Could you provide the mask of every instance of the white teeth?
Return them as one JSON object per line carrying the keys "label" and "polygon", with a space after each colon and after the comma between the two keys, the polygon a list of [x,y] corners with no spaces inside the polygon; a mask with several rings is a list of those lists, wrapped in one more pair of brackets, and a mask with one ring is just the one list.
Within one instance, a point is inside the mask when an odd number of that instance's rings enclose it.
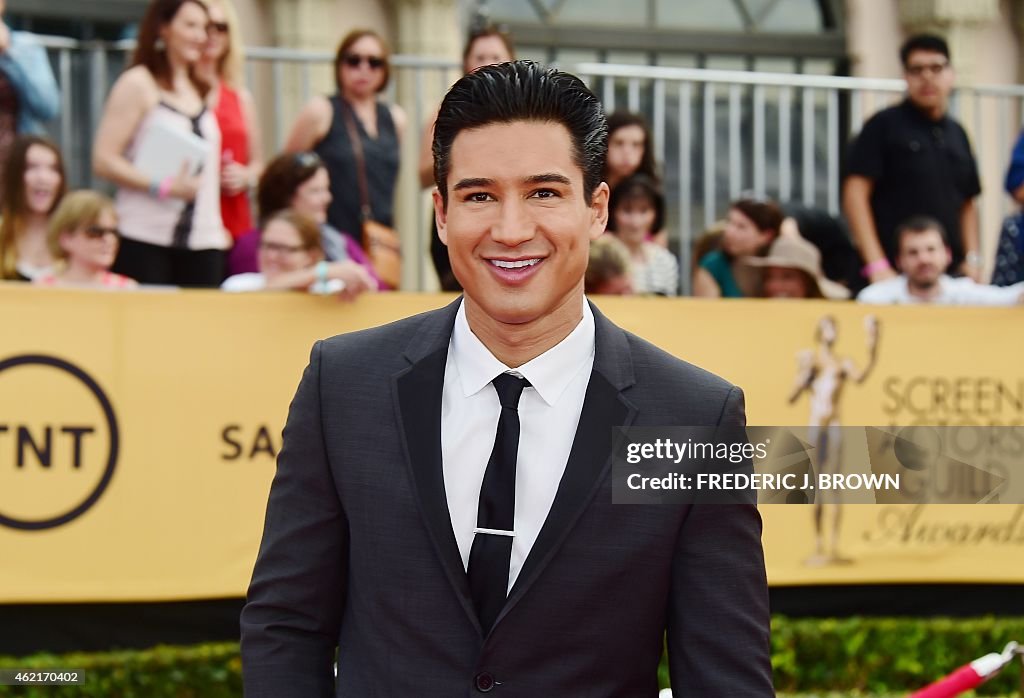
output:
{"label": "white teeth", "polygon": [[500,260],[489,260],[492,264],[500,268],[507,269],[516,269],[536,265],[541,259],[529,259],[527,260],[508,261]]}

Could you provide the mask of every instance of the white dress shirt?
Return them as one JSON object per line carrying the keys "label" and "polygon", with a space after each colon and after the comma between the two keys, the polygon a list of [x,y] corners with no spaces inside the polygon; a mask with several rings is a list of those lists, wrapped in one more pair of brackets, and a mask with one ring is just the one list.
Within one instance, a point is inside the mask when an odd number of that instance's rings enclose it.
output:
{"label": "white dress shirt", "polygon": [[501,403],[491,382],[499,374],[510,371],[527,379],[532,387],[524,389],[519,402],[520,434],[517,459],[514,528],[508,586],[510,590],[547,517],[571,451],[593,365],[595,346],[594,318],[588,303],[584,300],[582,320],[570,334],[556,346],[514,370],[501,363],[471,330],[466,319],[464,302],[458,309],[447,357],[442,394],[441,438],[445,491],[454,533],[464,565],[467,569],[478,516],[478,502],[486,467],[493,448]]}
{"label": "white dress shirt", "polygon": [[977,283],[968,277],[953,278],[945,274],[939,279],[940,293],[933,301],[924,301],[910,294],[906,276],[901,275],[867,286],[857,296],[857,302],[876,304],[912,304],[929,303],[939,305],[1007,306],[1018,304],[1024,289],[1024,282],[1004,287],[1000,287]]}

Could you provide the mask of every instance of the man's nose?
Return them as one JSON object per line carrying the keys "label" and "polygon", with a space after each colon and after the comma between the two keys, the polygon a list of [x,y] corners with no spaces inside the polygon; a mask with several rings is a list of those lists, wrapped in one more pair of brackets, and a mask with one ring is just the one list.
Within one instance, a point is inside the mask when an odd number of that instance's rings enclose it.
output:
{"label": "man's nose", "polygon": [[514,198],[503,201],[501,205],[501,211],[498,219],[492,227],[491,234],[492,239],[510,247],[514,247],[533,238],[535,234],[535,225],[532,217],[527,209],[527,203]]}

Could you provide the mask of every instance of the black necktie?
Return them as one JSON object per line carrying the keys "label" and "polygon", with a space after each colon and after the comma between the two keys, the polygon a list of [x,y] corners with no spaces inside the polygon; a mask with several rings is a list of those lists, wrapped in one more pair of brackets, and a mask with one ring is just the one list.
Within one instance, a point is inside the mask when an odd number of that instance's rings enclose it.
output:
{"label": "black necktie", "polygon": [[505,603],[507,595],[514,523],[516,467],[520,430],[518,403],[523,389],[531,384],[524,379],[505,373],[492,380],[501,405],[494,446],[486,468],[479,498],[477,527],[470,554],[468,573],[471,592],[481,625],[485,634],[489,631]]}

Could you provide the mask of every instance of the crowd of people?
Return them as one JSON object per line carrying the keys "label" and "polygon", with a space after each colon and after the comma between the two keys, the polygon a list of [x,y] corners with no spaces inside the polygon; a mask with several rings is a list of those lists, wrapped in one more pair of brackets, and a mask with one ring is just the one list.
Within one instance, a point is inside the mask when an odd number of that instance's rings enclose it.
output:
{"label": "crowd of people", "polygon": [[[232,0],[152,0],[139,27],[137,48],[129,66],[113,84],[95,136],[92,156],[94,173],[115,187],[113,200],[92,192],[68,192],[60,148],[39,133],[58,108],[57,87],[43,50],[31,35],[0,28],[0,187],[0,278],[40,284],[134,288],[141,284],[233,290],[302,289],[352,298],[362,292],[398,288],[400,275],[399,236],[392,230],[401,145],[410,125],[402,108],[381,99],[390,78],[390,50],[384,38],[372,30],[354,30],[342,39],[334,59],[335,94],[314,97],[300,111],[280,153],[265,163],[254,100],[242,83],[243,45]],[[731,202],[723,219],[694,243],[692,269],[682,269],[667,245],[671,236],[651,131],[642,115],[623,111],[608,115],[608,148],[602,175],[611,189],[607,232],[592,245],[587,292],[677,296],[688,273],[694,296],[720,298],[810,298],[894,303],[1009,304],[1020,302],[1024,279],[1024,213],[1008,217],[1001,231],[992,286],[982,283],[976,203],[981,183],[966,132],[947,112],[954,78],[947,44],[940,36],[920,35],[909,38],[900,51],[908,90],[904,101],[873,116],[851,144],[843,190],[844,219],[750,195]],[[512,39],[497,28],[488,26],[473,31],[463,51],[463,71],[516,58]],[[460,289],[435,223],[431,232],[431,255],[442,290]],[[423,124],[418,169],[422,187],[433,187],[435,163],[431,149],[435,116]],[[1024,134],[1015,147],[1004,188],[1016,200],[1024,203]]]}

